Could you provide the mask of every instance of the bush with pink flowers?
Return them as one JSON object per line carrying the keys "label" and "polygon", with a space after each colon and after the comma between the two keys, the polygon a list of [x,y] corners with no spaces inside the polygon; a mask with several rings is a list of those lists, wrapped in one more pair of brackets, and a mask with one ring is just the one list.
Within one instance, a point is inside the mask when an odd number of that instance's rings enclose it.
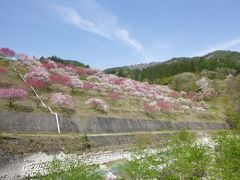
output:
{"label": "bush with pink flowers", "polygon": [[32,79],[41,80],[46,83],[49,82],[50,78],[49,79],[50,74],[49,73],[45,68],[41,67],[36,67],[32,68],[29,72],[25,74],[25,78],[28,79]]}
{"label": "bush with pink flowers", "polygon": [[12,108],[15,101],[24,99],[27,95],[27,91],[26,91],[23,89],[12,87],[10,88],[8,88],[0,89],[0,98],[3,99],[7,100],[9,103],[10,110]]}
{"label": "bush with pink flowers", "polygon": [[28,85],[33,87],[39,89],[45,88],[47,84],[46,82],[40,79],[31,78],[27,78],[29,79],[26,79],[26,82]]}
{"label": "bush with pink flowers", "polygon": [[109,96],[112,100],[117,101],[123,98],[122,97],[120,94],[120,93],[114,91],[110,91],[108,94],[108,98]]}
{"label": "bush with pink flowers", "polygon": [[101,111],[108,112],[109,110],[109,108],[107,104],[102,99],[96,98],[89,98],[85,103],[86,105],[94,109],[103,110]]}
{"label": "bush with pink flowers", "polygon": [[0,56],[5,57],[14,57],[15,55],[15,51],[12,50],[8,48],[0,48]]}
{"label": "bush with pink flowers", "polygon": [[3,67],[0,67],[0,76],[2,74],[6,74],[7,72],[7,68]]}
{"label": "bush with pink flowers", "polygon": [[59,93],[53,93],[50,98],[51,102],[56,105],[63,107],[72,107],[74,104],[73,100],[71,95],[67,94]]}
{"label": "bush with pink flowers", "polygon": [[55,83],[63,85],[68,85],[70,81],[70,77],[66,75],[62,75],[52,74],[51,76],[50,74],[50,79],[51,83]]}
{"label": "bush with pink flowers", "polygon": [[157,110],[157,103],[155,102],[149,102],[151,103],[147,102],[144,102],[144,110],[147,114],[151,114],[156,112]]}
{"label": "bush with pink flowers", "polygon": [[94,88],[94,84],[90,82],[85,81],[85,83],[84,81],[82,87],[84,91],[87,91],[95,89]]}

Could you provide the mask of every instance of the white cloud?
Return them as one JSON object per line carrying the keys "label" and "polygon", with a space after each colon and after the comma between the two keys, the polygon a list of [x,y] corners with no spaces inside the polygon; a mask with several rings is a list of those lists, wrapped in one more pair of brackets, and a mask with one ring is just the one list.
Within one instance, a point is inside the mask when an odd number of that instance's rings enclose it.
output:
{"label": "white cloud", "polygon": [[124,43],[131,47],[139,53],[144,53],[144,49],[143,45],[131,36],[129,31],[125,28],[120,26],[117,21],[117,18],[113,15],[105,10],[102,6],[95,1],[93,0],[80,0],[80,6],[78,6],[78,9],[65,6],[61,6],[57,5],[52,6],[61,17],[65,23],[67,23],[76,27],[82,30],[90,32],[104,37],[113,40],[119,40]]}
{"label": "white cloud", "polygon": [[240,44],[240,38],[237,38],[235,39],[221,43],[211,47],[207,48],[207,49],[196,54],[198,56],[206,55],[207,53],[212,52],[218,50],[228,50],[228,49],[236,46]]}

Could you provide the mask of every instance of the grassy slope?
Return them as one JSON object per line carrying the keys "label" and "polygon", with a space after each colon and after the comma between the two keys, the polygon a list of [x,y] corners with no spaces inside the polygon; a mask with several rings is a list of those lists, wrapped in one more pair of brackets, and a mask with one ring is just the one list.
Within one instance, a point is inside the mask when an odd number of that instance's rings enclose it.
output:
{"label": "grassy slope", "polygon": [[[56,85],[51,85],[48,89],[38,90],[40,95],[46,103],[52,107],[55,112],[62,113],[67,113],[72,115],[88,117],[88,116],[119,117],[129,118],[148,119],[178,120],[185,120],[189,121],[200,120],[211,121],[220,120],[223,116],[224,112],[222,106],[225,102],[216,99],[219,99],[217,98],[207,102],[209,105],[211,114],[184,113],[168,112],[161,112],[159,111],[155,113],[150,115],[145,113],[142,106],[142,102],[135,98],[131,97],[125,97],[121,100],[117,102],[108,97],[107,93],[98,93],[95,91],[89,91],[75,90],[73,91],[69,88]],[[36,99],[30,89],[26,87],[23,81],[18,77],[17,73],[13,71],[9,63],[5,61],[1,60],[0,62],[0,66],[4,66],[8,68],[8,73],[4,75],[1,75],[0,85],[3,87],[7,85],[21,86],[26,88],[28,91],[28,97],[23,101],[16,101],[14,109],[10,110],[7,106],[7,102],[3,100],[0,101],[0,109],[6,111],[31,111],[34,113],[49,113],[42,107],[37,107]],[[59,91],[59,89],[65,92],[70,93],[73,97],[75,105],[74,109],[70,109],[53,106],[49,100],[50,93]],[[91,109],[85,105],[85,101],[91,97],[98,97],[106,101],[111,109],[109,113],[105,113],[97,110]],[[26,70],[24,67],[17,62],[13,62],[19,71],[25,74]]]}

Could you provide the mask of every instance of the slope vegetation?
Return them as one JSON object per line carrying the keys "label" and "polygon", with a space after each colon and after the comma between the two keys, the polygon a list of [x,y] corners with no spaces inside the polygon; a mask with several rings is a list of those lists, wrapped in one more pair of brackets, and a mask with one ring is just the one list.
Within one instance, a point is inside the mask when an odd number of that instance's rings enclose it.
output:
{"label": "slope vegetation", "polygon": [[[28,92],[26,98],[21,101],[14,102],[13,107],[9,107],[9,98],[3,96],[0,105],[1,110],[8,111],[21,111],[43,113],[48,113],[31,91],[30,86],[34,87],[40,96],[46,104],[50,105],[53,109],[59,113],[80,116],[96,116],[117,117],[151,119],[178,120],[219,120],[223,118],[223,112],[213,103],[209,99],[213,100],[217,98],[215,93],[209,93],[208,89],[203,89],[194,94],[183,92],[180,93],[171,89],[167,86],[144,83],[126,78],[106,74],[103,72],[88,68],[80,67],[74,65],[70,63],[68,64],[57,63],[48,59],[41,61],[23,54],[16,55],[18,61],[13,61],[7,60],[6,57],[0,60],[0,66],[7,71],[1,74],[1,79],[0,83],[1,89],[6,89],[12,87],[22,88]],[[12,69],[12,64],[16,69],[22,73],[26,81],[22,81],[18,74]],[[205,98],[209,100],[204,102]]]}

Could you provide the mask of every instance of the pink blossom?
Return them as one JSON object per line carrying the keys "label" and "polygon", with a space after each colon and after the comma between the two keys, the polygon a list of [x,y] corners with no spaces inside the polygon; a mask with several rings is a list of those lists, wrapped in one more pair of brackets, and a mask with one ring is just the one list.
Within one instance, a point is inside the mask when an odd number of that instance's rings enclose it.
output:
{"label": "pink blossom", "polygon": [[122,98],[120,94],[119,93],[114,91],[110,91],[108,94],[108,98],[109,97],[113,100],[117,101],[121,99]]}
{"label": "pink blossom", "polygon": [[170,102],[164,101],[159,101],[158,104],[157,104],[160,109],[164,111],[168,111],[172,109],[172,106]]}
{"label": "pink blossom", "polygon": [[71,75],[74,76],[79,75],[77,73],[77,69],[75,65],[71,64],[69,64],[65,67],[64,68],[66,71],[67,72]]}
{"label": "pink blossom", "polygon": [[0,98],[5,99],[9,101],[9,107],[11,108],[13,105],[14,101],[19,100],[21,100],[27,96],[27,92],[25,90],[18,88],[12,87],[10,88],[0,89]]}
{"label": "pink blossom", "polygon": [[40,79],[28,78],[27,80],[26,78],[26,83],[31,86],[35,88],[39,88],[40,89],[46,87],[47,83],[44,81]]}
{"label": "pink blossom", "polygon": [[207,88],[209,89],[206,89],[203,93],[204,96],[208,98],[212,97],[217,96],[217,92],[212,88]]}
{"label": "pink blossom", "polygon": [[43,63],[42,66],[48,70],[52,68],[58,67],[57,66],[57,65],[54,61],[50,61],[50,59],[47,63]]}
{"label": "pink blossom", "polygon": [[157,108],[156,105],[150,104],[152,103],[145,102],[144,104],[144,108],[145,112],[150,114],[156,112]]}
{"label": "pink blossom", "polygon": [[50,79],[52,83],[56,83],[64,85],[68,85],[69,81],[70,81],[70,77],[66,75],[58,75],[54,74],[50,76]]}
{"label": "pink blossom", "polygon": [[85,68],[86,72],[89,77],[89,75],[93,75],[98,72],[96,71],[98,70],[88,68]]}
{"label": "pink blossom", "polygon": [[29,59],[28,55],[27,55],[23,53],[18,53],[16,56],[18,57],[16,58],[22,61],[28,60]]}
{"label": "pink blossom", "polygon": [[90,82],[85,82],[87,81],[83,82],[83,87],[82,88],[86,91],[93,90],[94,88],[94,84]]}
{"label": "pink blossom", "polygon": [[181,94],[175,91],[172,91],[171,94],[171,96],[175,98],[179,98],[181,95]]}
{"label": "pink blossom", "polygon": [[83,76],[87,76],[87,70],[84,68],[80,67],[76,68],[75,66],[75,69],[78,75]]}
{"label": "pink blossom", "polygon": [[71,106],[69,107],[73,106],[74,102],[73,104],[73,100],[72,98],[69,94],[57,93],[53,93],[50,98],[51,102],[56,105],[63,106]]}
{"label": "pink blossom", "polygon": [[66,66],[64,64],[60,63],[55,63],[57,64],[57,68],[64,68]]}
{"label": "pink blossom", "polygon": [[0,56],[7,57],[14,57],[15,56],[15,52],[12,50],[8,48],[0,48]]}
{"label": "pink blossom", "polygon": [[41,80],[45,82],[49,82],[50,78],[49,80],[49,75],[48,71],[45,68],[38,66],[33,68],[29,71],[31,72],[26,73],[25,76],[26,79],[34,79]]}
{"label": "pink blossom", "polygon": [[102,100],[98,98],[90,98],[84,103],[87,105],[91,107],[92,108],[101,110],[105,112],[108,112],[109,108],[107,104]]}
{"label": "pink blossom", "polygon": [[18,58],[24,66],[26,66],[30,69],[34,68],[39,67],[42,65],[40,61],[35,58],[31,58],[24,54],[18,54]]}
{"label": "pink blossom", "polygon": [[70,80],[68,81],[67,85],[72,88],[81,88],[83,84],[81,80],[80,80],[78,76],[70,76]]}
{"label": "pink blossom", "polygon": [[0,68],[0,76],[2,74],[6,74],[7,72],[7,68],[1,67]]}
{"label": "pink blossom", "polygon": [[190,92],[187,96],[187,98],[189,98],[191,100],[197,100],[198,98],[198,97],[197,93]]}

